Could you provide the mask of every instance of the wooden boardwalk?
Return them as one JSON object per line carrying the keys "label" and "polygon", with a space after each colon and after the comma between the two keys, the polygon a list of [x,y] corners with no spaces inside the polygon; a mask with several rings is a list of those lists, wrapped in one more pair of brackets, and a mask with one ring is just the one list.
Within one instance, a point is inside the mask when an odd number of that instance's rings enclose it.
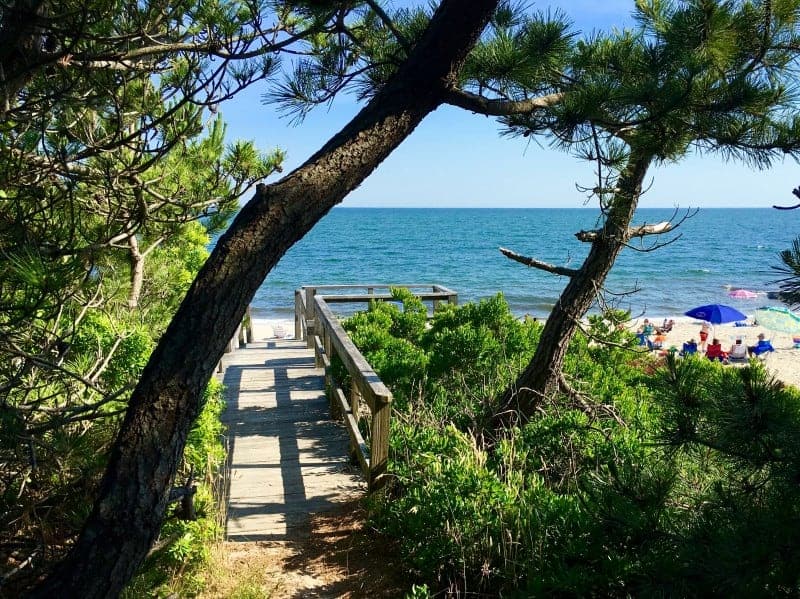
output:
{"label": "wooden boardwalk", "polygon": [[348,455],[348,435],[342,425],[330,419],[329,405],[325,396],[323,370],[314,367],[313,350],[307,349],[304,341],[288,340],[271,340],[252,343],[225,356],[223,381],[227,388],[227,407],[222,419],[228,427],[229,476],[226,538],[233,541],[291,540],[295,531],[304,525],[310,514],[326,511],[345,501],[365,494],[366,487],[358,468],[350,465]]}

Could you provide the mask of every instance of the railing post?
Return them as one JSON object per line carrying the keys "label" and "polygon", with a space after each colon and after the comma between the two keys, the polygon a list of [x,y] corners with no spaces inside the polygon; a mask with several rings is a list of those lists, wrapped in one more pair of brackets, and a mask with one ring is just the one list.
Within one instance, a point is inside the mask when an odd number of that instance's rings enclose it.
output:
{"label": "railing post", "polygon": [[370,447],[370,470],[368,484],[369,492],[375,491],[383,487],[386,482],[385,474],[387,469],[391,404],[386,398],[376,397],[372,420]]}
{"label": "railing post", "polygon": [[[361,395],[355,381],[351,382],[350,399],[350,404],[351,412],[354,418],[357,427],[359,420]],[[351,438],[350,447],[351,458],[355,456],[359,450]]]}
{"label": "railing post", "polygon": [[254,341],[254,328],[251,307],[248,303],[246,311],[246,338],[245,342],[250,343]]}
{"label": "railing post", "polygon": [[229,353],[237,349],[239,332],[241,325],[239,325],[233,335],[231,339],[229,339],[227,343],[225,348],[224,353]]}
{"label": "railing post", "polygon": [[301,312],[303,308],[302,299],[302,290],[297,289],[295,292],[294,319],[294,323],[295,339],[299,340],[303,339],[303,328],[301,320],[305,316]]}
{"label": "railing post", "polygon": [[305,287],[306,300],[305,307],[306,336],[307,340],[307,347],[313,347],[313,337],[316,333],[315,318],[315,310],[314,297],[316,293],[316,287]]}

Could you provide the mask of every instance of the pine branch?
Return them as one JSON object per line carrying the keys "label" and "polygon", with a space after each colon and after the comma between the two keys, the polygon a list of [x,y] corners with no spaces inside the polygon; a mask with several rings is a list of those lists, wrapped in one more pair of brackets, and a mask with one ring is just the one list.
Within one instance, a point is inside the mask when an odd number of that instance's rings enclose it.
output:
{"label": "pine branch", "polygon": [[500,246],[499,251],[508,258],[530,267],[536,268],[544,271],[563,276],[572,277],[577,275],[581,272],[576,269],[571,269],[554,265],[529,257],[523,256]]}
{"label": "pine branch", "polygon": [[452,88],[445,95],[445,103],[488,116],[507,116],[533,113],[538,110],[558,104],[564,97],[564,93],[553,93],[535,98],[517,101],[504,99],[491,99],[462,90]]}

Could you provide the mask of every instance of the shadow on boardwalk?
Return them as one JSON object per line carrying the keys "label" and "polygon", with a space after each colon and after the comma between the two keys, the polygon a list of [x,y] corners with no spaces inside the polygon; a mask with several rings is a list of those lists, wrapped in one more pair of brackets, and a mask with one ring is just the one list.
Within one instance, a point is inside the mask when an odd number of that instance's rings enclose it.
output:
{"label": "shadow on boardwalk", "polygon": [[341,425],[330,420],[322,370],[314,367],[313,355],[301,341],[282,340],[251,344],[226,356],[223,381],[227,389],[227,407],[222,419],[228,427],[228,463],[229,473],[226,536],[229,541],[290,541],[307,523],[312,515],[324,513],[364,495],[365,487],[360,472],[349,463],[347,433]]}

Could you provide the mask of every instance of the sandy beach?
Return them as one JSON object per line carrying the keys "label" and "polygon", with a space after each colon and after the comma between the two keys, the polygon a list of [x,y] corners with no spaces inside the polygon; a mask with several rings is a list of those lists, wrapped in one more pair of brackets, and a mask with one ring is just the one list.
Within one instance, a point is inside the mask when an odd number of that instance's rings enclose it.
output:
{"label": "sandy beach", "polygon": [[287,319],[252,318],[254,341],[262,341],[279,338],[284,339],[294,339],[294,321]]}
{"label": "sandy beach", "polygon": [[[764,363],[768,370],[778,379],[785,383],[800,387],[800,349],[794,348],[791,334],[773,332],[761,326],[738,327],[731,323],[712,326],[709,330],[708,343],[714,336],[718,339],[726,353],[739,335],[743,338],[743,343],[747,345],[756,345],[758,333],[764,333],[766,339],[770,339],[775,351],[767,354]],[[675,324],[672,330],[666,335],[665,348],[673,346],[680,350],[683,343],[692,339],[699,343],[699,333],[704,322],[683,316],[673,317]],[[643,324],[644,317],[631,321],[631,327],[634,331]],[[652,317],[650,322],[660,327],[664,317]],[[754,321],[751,314],[747,322]]]}
{"label": "sandy beach", "polygon": [[[800,387],[800,349],[794,348],[791,335],[773,332],[759,326],[736,327],[733,323],[720,325],[715,325],[709,333],[709,340],[716,335],[726,352],[738,336],[742,336],[744,344],[755,345],[759,333],[764,333],[766,338],[770,339],[775,350],[767,355],[764,364],[780,381]],[[255,318],[253,322],[255,340],[260,341],[278,338],[294,339],[294,320],[269,319]],[[698,342],[702,322],[686,317],[672,317],[676,322],[671,332],[666,335],[665,348],[672,346],[680,349],[685,341],[693,338]],[[634,330],[643,324],[644,317],[631,321],[631,328]],[[664,317],[654,317],[649,320],[658,326],[662,323]]]}

